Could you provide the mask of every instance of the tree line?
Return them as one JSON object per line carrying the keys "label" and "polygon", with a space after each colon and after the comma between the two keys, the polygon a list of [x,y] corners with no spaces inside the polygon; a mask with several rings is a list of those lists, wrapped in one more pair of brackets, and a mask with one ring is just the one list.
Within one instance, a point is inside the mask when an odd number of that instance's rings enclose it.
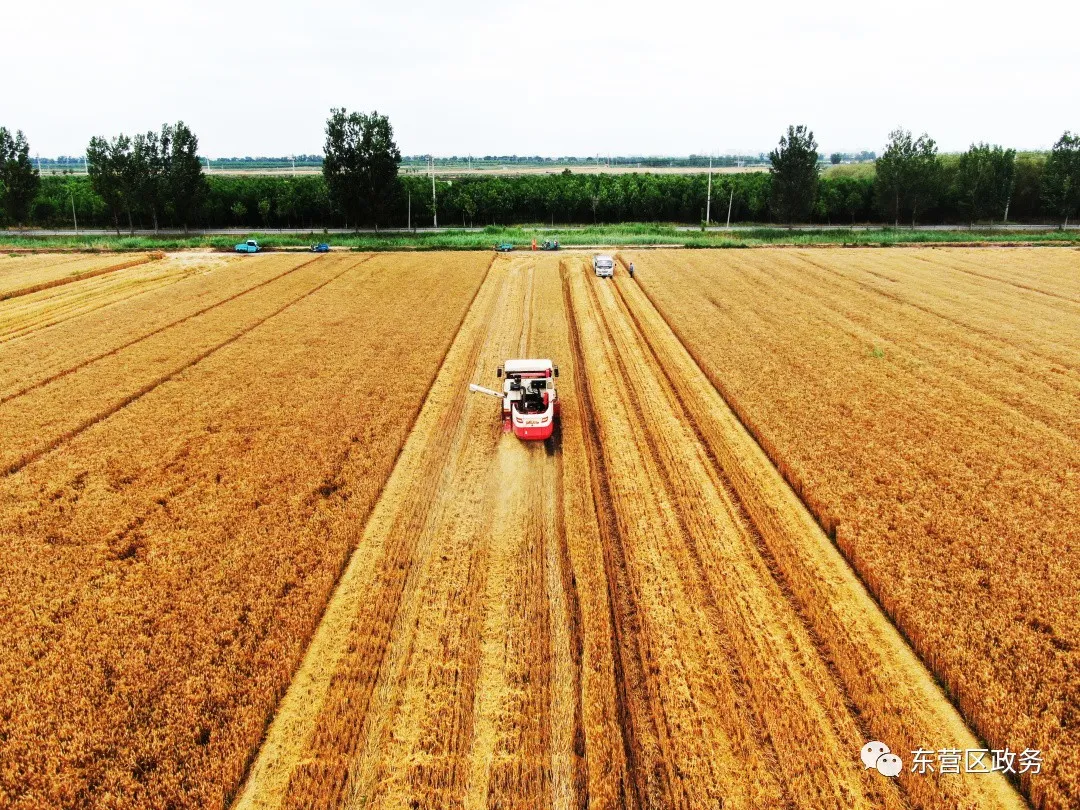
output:
{"label": "tree line", "polygon": [[[901,127],[890,134],[888,145],[874,163],[872,216],[884,216],[898,226],[901,222],[943,223],[1008,222],[1011,214],[1013,221],[1058,220],[1067,226],[1080,208],[1080,137],[1066,130],[1046,157],[1018,156],[1015,150],[984,143],[974,144],[961,155],[939,155],[936,142],[925,133],[916,137]],[[772,185],[769,205],[776,220],[787,223],[828,220],[846,191],[824,182],[817,169],[818,154],[813,132],[803,126],[792,126],[770,155]],[[849,206],[854,209],[859,202],[854,198]]]}
{"label": "tree line", "polygon": [[1064,133],[1047,156],[1040,160],[1018,156],[1015,150],[984,143],[975,144],[959,156],[939,157],[934,140],[924,133],[916,138],[908,130],[898,129],[891,133],[889,145],[876,163],[876,189],[880,209],[891,213],[894,224],[909,220],[912,225],[944,204],[952,217],[971,223],[975,221],[1006,222],[1010,219],[1061,219],[1066,226],[1080,207],[1080,134]]}
{"label": "tree line", "polygon": [[185,229],[194,222],[206,189],[206,183],[198,153],[198,139],[181,120],[174,125],[164,124],[159,132],[151,130],[131,137],[121,134],[110,139],[94,136],[87,147],[88,176],[94,193],[102,200],[118,233],[122,217],[126,219],[129,229],[133,229],[136,212],[148,216],[154,230],[158,230],[161,219],[165,216]]}
{"label": "tree line", "polygon": [[[24,134],[0,128],[0,205],[4,223],[52,226],[113,227],[117,230],[199,227],[292,228],[431,226],[435,221],[444,226],[650,222],[699,223],[706,217],[707,174],[586,174],[567,171],[552,175],[438,177],[398,174],[402,158],[387,116],[333,109],[327,123],[321,176],[204,175],[198,153],[198,139],[183,122],[131,136],[94,137],[86,150],[89,176],[37,176]],[[1067,224],[1080,213],[1080,136],[1065,132],[1047,155],[1022,155],[997,145],[975,144],[961,155],[940,155],[932,137],[896,129],[870,172],[846,174],[839,170],[823,173],[813,131],[802,125],[790,127],[768,157],[769,171],[712,176],[712,221],[743,222],[848,224],[886,221],[895,225],[995,223],[1013,221],[1058,221]]]}

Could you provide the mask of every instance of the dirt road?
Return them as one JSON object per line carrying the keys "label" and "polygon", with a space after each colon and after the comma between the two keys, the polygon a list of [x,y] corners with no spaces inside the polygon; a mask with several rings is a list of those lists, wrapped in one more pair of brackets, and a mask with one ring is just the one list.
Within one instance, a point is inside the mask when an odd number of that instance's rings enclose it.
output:
{"label": "dirt road", "polygon": [[[904,758],[915,748],[979,748],[979,743],[833,546],[623,268],[609,281],[594,278],[584,257],[525,256],[497,258],[466,317],[243,787],[236,808],[306,807],[1009,808],[1025,804],[999,775],[923,775],[906,771],[896,780],[863,768],[858,751],[868,740],[882,739]],[[469,382],[492,383],[497,364],[514,356],[551,357],[560,367],[561,431],[545,444],[523,443],[501,431],[497,402],[465,393]]]}

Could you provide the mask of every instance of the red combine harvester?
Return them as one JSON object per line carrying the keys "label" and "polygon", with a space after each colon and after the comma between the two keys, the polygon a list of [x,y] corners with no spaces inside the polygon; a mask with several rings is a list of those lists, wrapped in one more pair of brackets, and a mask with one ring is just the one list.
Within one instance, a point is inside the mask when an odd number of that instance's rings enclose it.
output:
{"label": "red combine harvester", "polygon": [[554,380],[560,372],[550,359],[511,359],[497,369],[497,376],[504,379],[502,393],[470,383],[469,390],[502,399],[503,428],[507,433],[511,430],[521,440],[545,440],[553,434],[555,420],[559,417],[560,406]]}

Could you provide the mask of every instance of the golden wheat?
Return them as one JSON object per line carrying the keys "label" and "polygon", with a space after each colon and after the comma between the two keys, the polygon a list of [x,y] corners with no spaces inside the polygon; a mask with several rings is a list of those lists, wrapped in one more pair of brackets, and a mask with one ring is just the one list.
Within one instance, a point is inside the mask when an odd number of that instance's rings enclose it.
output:
{"label": "golden wheat", "polygon": [[1080,303],[1075,298],[1075,250],[863,250],[751,251],[734,254],[635,254],[642,289],[840,548],[991,747],[1043,750],[1043,774],[1020,778],[1036,807],[1070,807],[1080,799],[1080,738],[1074,721],[1080,686],[1071,660],[1079,646],[1075,576],[1080,567],[1080,421],[1075,403],[1080,392]]}
{"label": "golden wheat", "polygon": [[222,807],[238,784],[280,694],[288,683],[334,582],[385,479],[488,263],[488,256],[457,254],[449,258],[348,256],[319,259],[321,282],[286,298],[256,323],[238,322],[236,337],[193,359],[151,389],[65,440],[0,483],[1,609],[5,629],[0,666],[0,801],[10,807]]}

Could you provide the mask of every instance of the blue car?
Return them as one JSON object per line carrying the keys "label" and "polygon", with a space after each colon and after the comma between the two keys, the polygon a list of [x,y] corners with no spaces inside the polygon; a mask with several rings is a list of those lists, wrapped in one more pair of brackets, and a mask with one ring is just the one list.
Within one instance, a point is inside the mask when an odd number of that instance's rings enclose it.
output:
{"label": "blue car", "polygon": [[247,253],[255,253],[259,252],[260,248],[256,240],[250,239],[244,243],[238,244],[235,247],[236,252]]}
{"label": "blue car", "polygon": [[326,243],[319,243],[311,246],[310,251],[318,253],[326,253],[330,251],[330,246]]}

